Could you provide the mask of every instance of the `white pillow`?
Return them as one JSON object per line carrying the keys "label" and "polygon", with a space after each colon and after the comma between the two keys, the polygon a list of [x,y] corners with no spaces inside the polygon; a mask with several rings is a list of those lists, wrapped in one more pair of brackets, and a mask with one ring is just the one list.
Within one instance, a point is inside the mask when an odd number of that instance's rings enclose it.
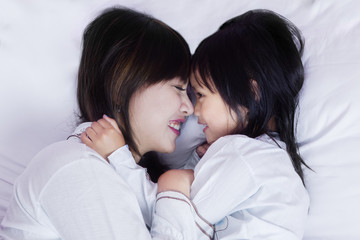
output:
{"label": "white pillow", "polygon": [[317,10],[316,14],[311,13],[311,20],[303,29],[306,39],[305,67],[306,73],[305,85],[301,94],[298,129],[298,139],[301,145],[300,150],[304,159],[314,171],[305,169],[305,178],[311,201],[309,217],[304,239],[308,240],[323,239],[329,240],[348,239],[360,239],[360,232],[358,227],[360,212],[360,187],[358,186],[360,169],[360,163],[357,151],[360,146],[360,100],[359,96],[360,88],[360,20],[358,12],[360,1],[334,2],[313,2],[312,9]]}
{"label": "white pillow", "polygon": [[[298,137],[301,154],[314,171],[305,170],[305,178],[311,199],[311,205],[308,222],[304,240],[360,239],[358,227],[360,212],[360,188],[357,184],[360,165],[357,149],[360,145],[360,104],[358,94],[360,90],[360,20],[359,16],[360,2],[355,0],[340,1],[334,0],[321,1],[305,0],[290,1],[286,0],[200,1],[165,1],[127,0],[120,3],[125,6],[149,13],[172,26],[184,36],[193,51],[201,40],[213,32],[226,20],[253,8],[266,8],[276,11],[293,21],[303,32],[306,39],[304,59],[306,75],[305,85],[301,94],[298,129]],[[43,147],[53,142],[66,138],[76,124],[76,74],[80,56],[81,36],[84,28],[97,13],[106,7],[120,2],[115,0],[106,1],[96,0],[90,2],[85,0],[54,2],[43,0],[24,1],[2,0],[0,11],[0,105],[1,112],[0,137],[0,221],[10,198],[12,184],[31,158]],[[201,131],[194,132],[191,139],[201,139]],[[185,133],[180,140],[186,143]]]}

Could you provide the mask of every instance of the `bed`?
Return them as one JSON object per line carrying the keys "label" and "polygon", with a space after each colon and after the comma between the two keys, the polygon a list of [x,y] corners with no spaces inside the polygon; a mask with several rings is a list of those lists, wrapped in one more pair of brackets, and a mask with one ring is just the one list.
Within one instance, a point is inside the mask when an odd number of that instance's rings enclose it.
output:
{"label": "bed", "polygon": [[82,32],[87,23],[103,9],[109,6],[120,5],[146,12],[162,20],[180,32],[188,42],[192,52],[203,38],[215,31],[220,24],[229,18],[254,8],[264,8],[273,10],[287,17],[301,29],[306,40],[306,44],[303,59],[305,70],[305,83],[301,93],[298,115],[297,137],[300,145],[300,151],[306,162],[314,171],[305,169],[305,182],[310,195],[311,202],[304,240],[319,240],[360,239],[360,189],[359,185],[360,161],[357,151],[360,146],[360,49],[360,1],[354,0],[297,0],[293,1],[281,0],[249,0],[237,1],[233,0],[211,1],[122,0],[118,1],[84,0],[68,0],[53,2],[42,0],[0,0],[0,106],[1,112],[0,133],[0,221],[4,216],[15,179],[23,170],[31,159],[40,149],[53,142],[64,139],[71,133],[76,123],[76,75],[80,56]]}

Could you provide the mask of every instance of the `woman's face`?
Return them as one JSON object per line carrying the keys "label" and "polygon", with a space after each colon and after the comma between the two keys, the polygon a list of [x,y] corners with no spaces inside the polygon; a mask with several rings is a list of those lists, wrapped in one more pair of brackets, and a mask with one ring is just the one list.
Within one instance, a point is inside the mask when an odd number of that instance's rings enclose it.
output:
{"label": "woman's face", "polygon": [[221,137],[230,134],[236,128],[238,119],[234,111],[230,110],[227,104],[223,100],[218,92],[211,92],[207,87],[203,85],[199,85],[194,76],[192,74],[191,79],[191,84],[195,92],[197,100],[194,112],[194,115],[198,117],[198,123],[205,126],[204,127],[203,131],[206,137],[208,143],[212,143]]}
{"label": "woman's face", "polygon": [[161,82],[139,90],[132,96],[129,107],[130,119],[135,141],[141,155],[149,151],[153,151],[169,153],[175,151],[175,139],[179,136],[181,126],[185,121],[185,117],[191,115],[194,109],[186,91],[187,83],[183,83],[178,77],[170,80]]}

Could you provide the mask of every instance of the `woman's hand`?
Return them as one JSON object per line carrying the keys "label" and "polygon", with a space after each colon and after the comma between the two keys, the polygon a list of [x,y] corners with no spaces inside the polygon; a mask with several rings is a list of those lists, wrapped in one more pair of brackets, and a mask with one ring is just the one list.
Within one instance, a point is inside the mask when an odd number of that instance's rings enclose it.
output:
{"label": "woman's hand", "polygon": [[189,198],[190,198],[190,188],[192,183],[194,179],[194,175],[193,170],[187,169],[173,169],[175,170],[170,170],[161,175],[158,180],[158,194],[159,192],[168,191],[175,191],[183,193],[185,195]]}
{"label": "woman's hand", "polygon": [[115,120],[108,117],[104,114],[103,118],[91,124],[91,127],[89,127],[82,133],[80,137],[83,143],[97,152],[106,159],[113,152],[119,148],[125,145],[125,141],[123,136]]}

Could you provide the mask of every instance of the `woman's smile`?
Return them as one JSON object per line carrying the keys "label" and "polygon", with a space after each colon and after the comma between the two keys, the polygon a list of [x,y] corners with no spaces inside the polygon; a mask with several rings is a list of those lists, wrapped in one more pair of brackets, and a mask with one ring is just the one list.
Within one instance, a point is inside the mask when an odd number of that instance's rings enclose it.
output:
{"label": "woman's smile", "polygon": [[168,124],[169,128],[177,135],[181,135],[180,134],[181,125],[185,122],[185,119],[179,119],[175,120],[170,120]]}

